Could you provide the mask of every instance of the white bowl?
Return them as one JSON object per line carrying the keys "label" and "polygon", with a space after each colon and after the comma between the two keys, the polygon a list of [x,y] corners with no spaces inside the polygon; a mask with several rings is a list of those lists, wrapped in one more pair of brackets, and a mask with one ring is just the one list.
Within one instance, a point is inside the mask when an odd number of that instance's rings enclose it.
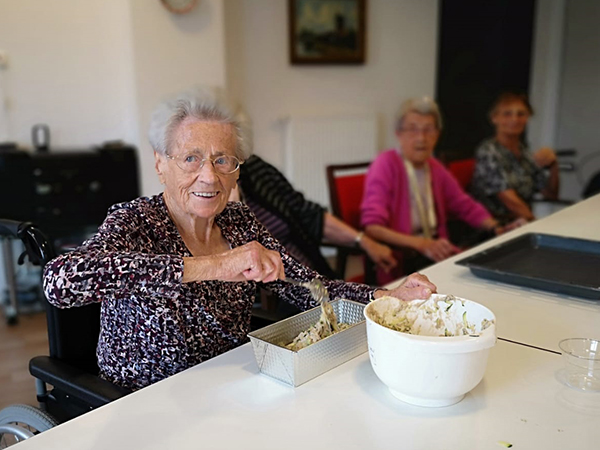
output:
{"label": "white bowl", "polygon": [[[369,355],[373,370],[396,398],[411,404],[430,407],[448,406],[457,403],[480,382],[484,374],[490,349],[496,342],[495,317],[490,310],[475,302],[457,298],[449,304],[442,301],[447,296],[435,294],[427,301],[404,302],[392,297],[383,297],[370,303],[365,309]],[[407,316],[414,322],[413,331],[421,334],[412,334],[396,331],[376,322],[382,315],[402,309],[400,313]],[[463,335],[463,315],[469,325],[468,334]],[[446,328],[450,333],[461,334],[456,336],[443,336]]]}

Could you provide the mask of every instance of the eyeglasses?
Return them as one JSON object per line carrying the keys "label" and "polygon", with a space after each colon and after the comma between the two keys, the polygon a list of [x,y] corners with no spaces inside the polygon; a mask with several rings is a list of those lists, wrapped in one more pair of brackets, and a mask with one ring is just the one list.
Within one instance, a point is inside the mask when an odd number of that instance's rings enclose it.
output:
{"label": "eyeglasses", "polygon": [[422,133],[426,136],[428,137],[433,135],[438,132],[438,129],[434,127],[426,127],[422,128],[414,127],[410,126],[410,127],[401,128],[401,131],[411,136],[416,136]]}
{"label": "eyeglasses", "polygon": [[240,161],[237,157],[228,155],[219,155],[211,157],[203,158],[197,153],[194,152],[175,156],[166,154],[167,158],[174,160],[179,168],[188,173],[196,172],[201,169],[206,161],[210,161],[213,167],[217,173],[225,175],[233,173],[238,170],[243,161]]}

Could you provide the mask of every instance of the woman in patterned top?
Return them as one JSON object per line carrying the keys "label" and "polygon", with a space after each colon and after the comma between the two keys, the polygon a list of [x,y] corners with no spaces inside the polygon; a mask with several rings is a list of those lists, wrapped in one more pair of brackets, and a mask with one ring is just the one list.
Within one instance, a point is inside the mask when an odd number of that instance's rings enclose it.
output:
{"label": "woman in patterned top", "polygon": [[249,145],[246,129],[216,90],[182,96],[176,101],[164,103],[154,113],[149,138],[155,153],[155,169],[165,189],[162,194],[112,206],[98,233],[73,252],[59,256],[45,266],[44,289],[49,301],[57,307],[70,307],[101,301],[101,329],[97,351],[100,376],[116,384],[135,389],[144,387],[238,346],[246,341],[257,285],[267,286],[282,298],[304,309],[316,306],[307,289],[281,281],[287,276],[299,280],[309,280],[318,276],[327,287],[332,298],[342,297],[363,302],[387,294],[406,300],[427,297],[437,289],[422,275],[414,274],[402,285],[391,291],[326,279],[294,260],[242,203],[228,203],[229,194],[235,185]]}
{"label": "woman in patterned top", "polygon": [[555,153],[549,148],[542,148],[531,156],[523,140],[523,135],[529,118],[534,112],[526,96],[513,93],[503,93],[495,102],[490,113],[491,120],[497,130],[494,137],[483,142],[476,151],[476,165],[471,187],[472,194],[503,224],[515,219],[535,220],[531,207],[531,202],[535,194],[540,191],[545,199],[557,199],[559,184],[558,166]]}

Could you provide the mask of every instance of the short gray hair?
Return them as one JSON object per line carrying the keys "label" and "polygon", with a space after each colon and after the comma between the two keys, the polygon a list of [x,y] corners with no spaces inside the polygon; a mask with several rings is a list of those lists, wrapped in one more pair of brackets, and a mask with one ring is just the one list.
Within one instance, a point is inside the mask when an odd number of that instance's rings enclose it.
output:
{"label": "short gray hair", "polygon": [[395,124],[395,130],[400,131],[403,126],[403,122],[406,116],[411,112],[423,115],[429,115],[433,116],[438,130],[441,130],[443,125],[439,107],[435,101],[429,97],[426,96],[418,98],[411,98],[403,102],[396,115]]}
{"label": "short gray hair", "polygon": [[237,141],[235,156],[244,161],[250,155],[252,146],[252,136],[249,118],[238,108],[234,107],[224,90],[217,88],[194,88],[194,89],[181,93],[159,104],[153,112],[149,129],[149,140],[152,147],[157,153],[164,155],[170,150],[173,143],[174,133],[182,122],[188,118],[194,118],[200,121],[216,122],[232,125],[235,130]]}

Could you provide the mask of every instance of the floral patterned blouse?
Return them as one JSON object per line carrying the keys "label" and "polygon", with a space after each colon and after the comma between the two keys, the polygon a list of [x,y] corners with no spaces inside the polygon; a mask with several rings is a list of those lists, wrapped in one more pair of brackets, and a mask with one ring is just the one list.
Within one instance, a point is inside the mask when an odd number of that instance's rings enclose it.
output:
{"label": "floral patterned blouse", "polygon": [[536,165],[526,146],[521,145],[521,159],[517,158],[512,152],[492,138],[483,142],[476,151],[476,165],[471,186],[471,194],[496,218],[501,221],[507,221],[512,219],[511,213],[498,197],[498,193],[511,189],[515,190],[521,199],[530,205],[534,194],[543,190],[548,180],[548,175]]}
{"label": "floral patterned blouse", "polygon": [[[183,283],[183,257],[191,256],[167,210],[162,194],[112,206],[97,234],[72,252],[61,255],[47,264],[44,271],[44,289],[49,302],[62,309],[101,301],[101,328],[97,350],[100,376],[118,385],[134,389],[142,388],[234,348],[246,342],[250,324],[251,312],[259,283],[253,281],[241,282],[208,281]],[[328,280],[294,260],[242,203],[230,203],[214,220],[233,249],[256,239],[264,246],[281,254],[286,276],[299,280],[309,280],[318,275],[327,287],[331,298],[344,298],[365,302],[372,298],[374,289],[364,285]],[[304,310],[315,306],[307,289],[277,281],[263,285],[285,300]]]}

